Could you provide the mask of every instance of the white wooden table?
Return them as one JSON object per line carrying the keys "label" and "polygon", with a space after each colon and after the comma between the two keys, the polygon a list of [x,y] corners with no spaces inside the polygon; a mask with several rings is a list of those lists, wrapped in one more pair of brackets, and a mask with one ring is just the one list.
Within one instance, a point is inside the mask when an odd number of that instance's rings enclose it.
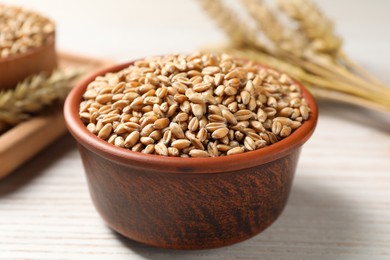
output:
{"label": "white wooden table", "polygon": [[[263,233],[242,243],[219,249],[193,252],[164,250],[147,247],[118,236],[105,225],[93,207],[89,196],[81,162],[75,143],[70,136],[65,136],[0,183],[0,259],[238,259],[390,259],[390,117],[352,107],[334,104],[320,104],[320,117],[318,127],[313,137],[304,147],[288,205],[280,218]],[[8,0],[3,2],[18,3],[51,15],[58,23],[58,49],[121,61],[143,56],[173,52],[188,52],[208,43],[223,41],[224,37],[200,10],[195,1],[168,0],[164,1],[132,1],[120,0],[102,1],[73,0],[61,1],[39,0]],[[390,20],[389,16],[390,2],[386,0],[358,1],[350,0],[321,0],[320,5],[337,22],[338,30],[345,40],[347,52],[390,86]]]}

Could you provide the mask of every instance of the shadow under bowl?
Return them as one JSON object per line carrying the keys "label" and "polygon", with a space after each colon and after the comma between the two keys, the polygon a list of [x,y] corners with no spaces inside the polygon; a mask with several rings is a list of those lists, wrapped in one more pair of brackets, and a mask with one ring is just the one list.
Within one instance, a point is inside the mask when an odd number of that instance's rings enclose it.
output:
{"label": "shadow under bowl", "polygon": [[64,112],[68,129],[79,144],[79,149],[85,170],[91,196],[97,210],[109,226],[119,233],[133,240],[156,247],[179,249],[201,249],[221,247],[245,240],[259,233],[273,223],[281,213],[288,199],[301,147],[311,136],[316,126],[318,113],[315,101],[308,91],[298,83],[311,110],[310,118],[288,137],[276,143],[261,149],[236,155],[212,158],[180,158],[151,155],[130,151],[110,144],[89,132],[80,119],[78,113],[79,105],[88,84],[98,76],[110,72],[116,72],[134,63],[130,62],[103,70],[91,76],[72,90],[65,103]]}

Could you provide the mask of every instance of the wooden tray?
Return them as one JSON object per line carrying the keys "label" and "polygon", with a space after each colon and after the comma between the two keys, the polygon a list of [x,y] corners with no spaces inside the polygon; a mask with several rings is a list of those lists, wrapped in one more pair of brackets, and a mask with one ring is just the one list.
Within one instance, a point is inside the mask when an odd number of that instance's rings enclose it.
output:
{"label": "wooden tray", "polygon": [[[40,151],[62,135],[67,132],[62,111],[62,105],[33,117],[29,120],[22,123],[14,127],[0,136],[0,178],[5,177],[18,167],[31,158]],[[75,81],[75,85],[89,74],[101,68],[113,64],[110,61],[91,58],[70,54],[63,53],[59,53],[59,61],[60,67],[80,67],[86,70],[85,76]]]}

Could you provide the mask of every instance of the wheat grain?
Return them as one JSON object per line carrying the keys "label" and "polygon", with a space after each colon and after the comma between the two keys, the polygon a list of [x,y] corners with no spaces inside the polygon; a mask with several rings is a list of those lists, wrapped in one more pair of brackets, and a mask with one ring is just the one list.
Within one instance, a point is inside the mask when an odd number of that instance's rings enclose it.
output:
{"label": "wheat grain", "polygon": [[55,27],[53,22],[47,18],[40,15],[34,12],[18,7],[0,4],[0,58],[6,58],[12,55],[24,53],[31,49],[39,47],[47,43],[48,41],[53,39]]}
{"label": "wheat grain", "polygon": [[[138,62],[121,71],[104,75],[89,84],[83,96],[84,100],[80,104],[80,116],[90,132],[114,145],[134,151],[165,156],[196,157],[212,157],[236,154],[264,147],[290,135],[293,130],[299,127],[310,112],[306,102],[302,97],[300,90],[290,78],[273,70],[264,68],[224,55],[203,54],[199,53],[186,56],[182,55],[173,55],[151,58]],[[219,85],[215,85],[216,76]],[[220,86],[224,87],[220,94]],[[112,97],[118,95],[118,100]],[[123,100],[127,102],[117,104]],[[199,74],[205,74],[202,78]],[[286,118],[281,114],[287,114]],[[293,127],[289,127],[295,122]]]}

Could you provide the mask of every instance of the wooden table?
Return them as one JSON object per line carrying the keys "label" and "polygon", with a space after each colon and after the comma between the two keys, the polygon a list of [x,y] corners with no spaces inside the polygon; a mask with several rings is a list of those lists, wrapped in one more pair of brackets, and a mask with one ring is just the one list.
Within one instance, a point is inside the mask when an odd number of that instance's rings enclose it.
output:
{"label": "wooden table", "polygon": [[[219,249],[192,252],[155,249],[131,241],[118,236],[104,224],[91,203],[81,162],[74,140],[66,135],[8,177],[0,182],[0,259],[242,259],[390,259],[390,117],[348,106],[321,103],[319,124],[314,136],[304,147],[289,201],[283,214],[271,227],[261,234],[242,243]],[[176,51],[187,52],[209,43],[223,40],[223,35],[217,31],[193,1],[128,1],[124,0],[102,1],[90,1],[8,0],[7,2],[29,6],[51,15],[57,21],[59,49],[104,58],[127,60],[137,57]],[[344,0],[323,1],[319,3],[337,23],[338,29],[345,39],[347,52],[390,86],[390,35],[388,31],[390,2],[383,0],[362,1]]]}

